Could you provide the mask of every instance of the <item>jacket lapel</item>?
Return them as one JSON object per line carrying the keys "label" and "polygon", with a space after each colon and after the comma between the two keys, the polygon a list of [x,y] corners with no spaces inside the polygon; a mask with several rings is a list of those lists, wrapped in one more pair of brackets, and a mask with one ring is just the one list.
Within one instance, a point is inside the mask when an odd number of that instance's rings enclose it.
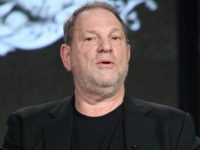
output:
{"label": "jacket lapel", "polygon": [[73,114],[73,97],[71,97],[66,99],[61,103],[60,103],[52,109],[49,113],[49,120],[43,125],[45,140],[45,146],[47,150],[70,150],[71,148],[71,138],[72,132]]}
{"label": "jacket lapel", "polygon": [[146,105],[145,105],[139,101],[141,100],[134,99],[130,97],[126,97],[125,100],[125,112],[124,110],[125,116],[125,132],[126,150],[136,150],[134,149],[141,150],[147,150],[151,149],[156,150],[158,149],[158,147],[157,143],[155,143],[156,134],[155,129],[155,120],[150,117],[151,112],[151,108],[150,108]]}
{"label": "jacket lapel", "polygon": [[[151,112],[151,108],[144,104],[139,100],[125,96],[125,109],[124,113],[125,125],[125,134],[126,150],[147,150],[152,149],[157,150],[159,145],[156,144],[155,120],[150,117]],[[43,126],[45,139],[45,145],[46,149],[51,150],[71,150],[71,141],[73,121],[73,103],[74,97],[70,97],[65,100],[61,103],[54,107],[49,113],[49,118]]]}

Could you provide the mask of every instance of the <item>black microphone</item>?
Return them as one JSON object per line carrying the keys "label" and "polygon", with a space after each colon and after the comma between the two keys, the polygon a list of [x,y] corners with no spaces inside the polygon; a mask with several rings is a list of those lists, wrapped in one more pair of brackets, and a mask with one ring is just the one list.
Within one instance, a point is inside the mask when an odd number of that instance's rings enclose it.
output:
{"label": "black microphone", "polygon": [[133,145],[132,148],[132,150],[136,150],[137,146],[135,145]]}

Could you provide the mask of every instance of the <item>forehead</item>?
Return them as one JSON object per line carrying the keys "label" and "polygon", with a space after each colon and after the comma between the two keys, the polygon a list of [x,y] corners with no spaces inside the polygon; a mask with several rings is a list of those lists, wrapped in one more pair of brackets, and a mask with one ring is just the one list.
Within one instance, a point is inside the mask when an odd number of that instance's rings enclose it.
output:
{"label": "forehead", "polygon": [[107,10],[100,8],[95,8],[87,10],[86,10],[79,14],[75,23],[75,28],[83,30],[87,28],[88,29],[100,29],[105,30],[111,28],[117,28],[121,30],[122,30],[122,26],[120,22],[115,15],[111,12]]}

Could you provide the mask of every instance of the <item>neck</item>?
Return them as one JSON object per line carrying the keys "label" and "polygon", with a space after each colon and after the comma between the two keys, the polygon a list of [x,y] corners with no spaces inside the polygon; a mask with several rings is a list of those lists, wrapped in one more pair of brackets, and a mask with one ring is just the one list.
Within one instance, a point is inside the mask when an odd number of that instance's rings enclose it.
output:
{"label": "neck", "polygon": [[112,111],[120,105],[122,104],[124,96],[125,90],[124,86],[125,85],[121,86],[116,94],[109,97],[105,97],[101,95],[96,95],[86,94],[85,92],[81,92],[81,90],[76,88],[75,89],[75,106],[77,110],[78,111],[83,114],[88,116],[95,117],[104,115]]}

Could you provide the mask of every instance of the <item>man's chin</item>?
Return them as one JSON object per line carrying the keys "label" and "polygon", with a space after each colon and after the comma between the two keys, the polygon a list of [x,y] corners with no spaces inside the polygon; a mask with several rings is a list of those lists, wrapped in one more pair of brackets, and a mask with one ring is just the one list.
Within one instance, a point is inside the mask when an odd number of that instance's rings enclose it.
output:
{"label": "man's chin", "polygon": [[115,86],[119,85],[119,81],[117,80],[113,80],[113,77],[112,79],[108,78],[110,79],[106,79],[99,81],[100,80],[96,81],[96,85],[103,88],[115,87]]}

